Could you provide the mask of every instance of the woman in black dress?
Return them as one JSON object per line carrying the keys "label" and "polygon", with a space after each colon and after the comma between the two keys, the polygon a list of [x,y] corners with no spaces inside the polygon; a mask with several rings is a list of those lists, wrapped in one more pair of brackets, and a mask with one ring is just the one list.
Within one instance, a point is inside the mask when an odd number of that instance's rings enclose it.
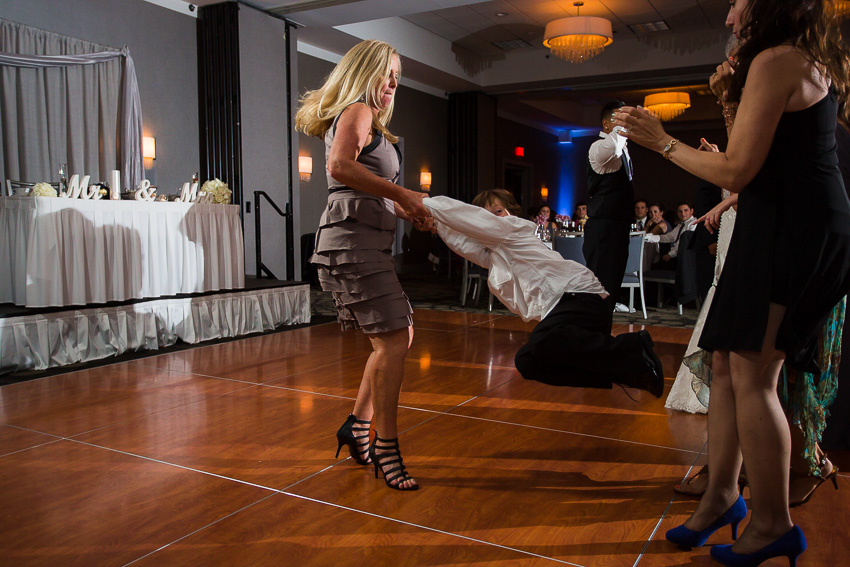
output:
{"label": "woman in black dress", "polygon": [[[750,483],[753,514],[745,531],[733,546],[712,546],[711,555],[726,565],[757,565],[771,556],[797,557],[807,546],[801,530],[792,523],[788,509],[789,429],[775,390],[782,362],[793,368],[818,374],[815,347],[818,333],[831,309],[850,289],[850,207],[836,162],[835,127],[838,99],[845,100],[850,91],[849,62],[829,0],[732,0],[727,24],[743,42],[727,103],[724,114],[737,110],[734,127],[725,153],[702,152],[677,143],[652,114],[641,108],[622,108],[616,123],[628,129],[627,138],[655,150],[689,172],[740,195],[736,225],[723,273],[699,345],[712,353],[712,401],[709,413],[709,484],[701,503],[684,525],[668,532],[668,539],[686,547],[700,546],[715,530],[732,523],[733,535],[747,511],[736,484],[742,456]],[[803,231],[793,230],[799,214],[820,220]]]}

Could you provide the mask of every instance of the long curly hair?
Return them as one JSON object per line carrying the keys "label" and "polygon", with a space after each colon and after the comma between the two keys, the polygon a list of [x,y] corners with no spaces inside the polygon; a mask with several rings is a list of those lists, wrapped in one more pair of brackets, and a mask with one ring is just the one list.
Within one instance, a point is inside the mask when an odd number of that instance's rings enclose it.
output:
{"label": "long curly hair", "polygon": [[[750,0],[744,12],[746,23],[740,33],[744,40],[737,54],[736,72],[733,76],[729,95],[731,100],[739,100],[752,62],[757,55],[765,50],[788,42],[809,54],[814,62],[822,67],[830,78],[841,100],[846,101],[850,92],[850,58],[847,47],[843,40],[832,0]],[[850,118],[845,105],[844,118]]]}
{"label": "long curly hair", "polygon": [[[392,71],[393,58],[399,57],[398,51],[390,44],[377,40],[366,40],[357,44],[346,53],[326,79],[323,85],[315,90],[306,92],[300,99],[300,107],[296,114],[295,121],[296,129],[310,135],[322,139],[331,127],[335,118],[352,103],[363,102],[371,108],[380,108],[379,90]],[[388,131],[387,126],[392,116],[395,98],[392,102],[373,116],[373,128],[379,131],[391,142],[396,143],[399,139]],[[399,77],[401,72],[401,63],[399,58]]]}

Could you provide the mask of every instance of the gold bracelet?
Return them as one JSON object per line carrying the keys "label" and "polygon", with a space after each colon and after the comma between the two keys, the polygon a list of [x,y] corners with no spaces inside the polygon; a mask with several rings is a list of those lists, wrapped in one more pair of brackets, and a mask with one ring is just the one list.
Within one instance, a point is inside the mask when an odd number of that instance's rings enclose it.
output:
{"label": "gold bracelet", "polygon": [[725,126],[728,127],[732,126],[735,120],[738,107],[738,103],[731,103],[729,104],[724,104],[723,106],[722,115],[724,119]]}
{"label": "gold bracelet", "polygon": [[671,151],[678,142],[674,137],[664,148],[661,153],[665,159],[670,160],[673,158],[669,155]]}

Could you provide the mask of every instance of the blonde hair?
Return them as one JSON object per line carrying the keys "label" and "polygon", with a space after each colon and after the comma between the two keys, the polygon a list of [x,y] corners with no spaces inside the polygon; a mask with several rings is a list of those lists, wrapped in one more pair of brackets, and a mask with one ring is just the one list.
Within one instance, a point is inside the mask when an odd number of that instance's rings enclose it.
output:
{"label": "blonde hair", "polygon": [[[310,135],[322,139],[331,127],[335,118],[351,104],[359,101],[374,109],[380,107],[380,88],[392,72],[393,57],[398,57],[398,51],[389,44],[378,40],[365,40],[356,45],[346,53],[319,89],[306,92],[300,100],[300,107],[295,116],[296,129]],[[392,102],[373,116],[372,123],[373,128],[379,131],[392,143],[398,142],[398,138],[390,133],[386,126],[390,121],[393,112],[395,97]],[[399,58],[399,77],[401,71]]]}

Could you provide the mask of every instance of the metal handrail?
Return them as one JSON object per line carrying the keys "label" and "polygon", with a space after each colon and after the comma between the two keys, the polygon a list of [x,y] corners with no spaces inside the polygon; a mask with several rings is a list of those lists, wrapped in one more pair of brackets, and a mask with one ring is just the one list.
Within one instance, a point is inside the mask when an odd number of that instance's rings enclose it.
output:
{"label": "metal handrail", "polygon": [[268,202],[280,216],[286,218],[286,263],[287,281],[294,281],[294,262],[293,221],[291,202],[285,203],[285,211],[280,208],[265,191],[254,191],[255,211],[255,230],[254,232],[255,240],[256,268],[257,272],[256,276],[262,279],[264,272],[268,278],[277,279],[268,267],[263,264],[262,259],[261,236],[261,202],[260,197],[264,197]]}

